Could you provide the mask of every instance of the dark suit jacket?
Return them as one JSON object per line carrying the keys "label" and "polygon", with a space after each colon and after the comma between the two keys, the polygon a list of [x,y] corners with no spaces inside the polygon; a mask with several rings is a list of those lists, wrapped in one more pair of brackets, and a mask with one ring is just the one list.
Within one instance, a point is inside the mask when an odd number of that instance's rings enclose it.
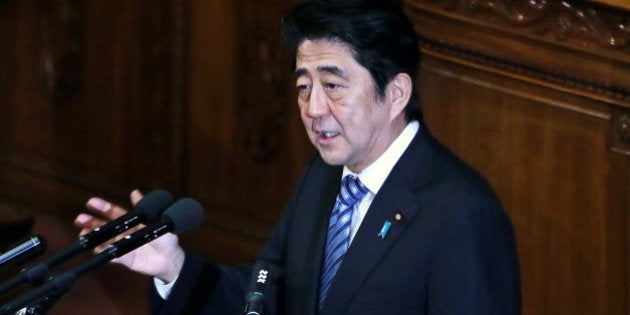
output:
{"label": "dark suit jacket", "polygon": [[[515,240],[511,223],[486,181],[439,143],[422,126],[374,199],[337,273],[320,314],[413,314],[456,315],[460,314],[499,315],[520,314],[520,282]],[[259,257],[274,263],[275,284],[267,297],[269,314],[316,314],[319,278],[324,249],[328,219],[340,185],[341,167],[329,166],[317,155],[309,164],[269,241],[261,250]],[[244,291],[249,280],[249,270],[211,264],[189,253],[185,265],[169,299],[164,304],[154,297],[154,309],[165,314],[239,314],[243,311]],[[385,238],[377,236],[386,220],[393,223]],[[397,213],[402,215],[401,221],[394,218]]]}

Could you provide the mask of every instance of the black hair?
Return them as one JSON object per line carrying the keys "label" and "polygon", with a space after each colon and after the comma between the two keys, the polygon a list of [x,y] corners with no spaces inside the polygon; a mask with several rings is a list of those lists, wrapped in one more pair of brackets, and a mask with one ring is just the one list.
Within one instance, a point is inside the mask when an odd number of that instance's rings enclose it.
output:
{"label": "black hair", "polygon": [[383,97],[387,85],[398,73],[406,73],[411,77],[413,86],[412,94],[409,102],[404,109],[407,120],[421,120],[421,112],[417,90],[417,81],[420,56],[417,36],[411,22],[399,7],[389,1],[381,0],[306,0],[300,2],[286,14],[282,21],[282,36],[291,56],[295,62],[298,47],[303,41],[320,39],[340,41],[350,48],[356,61],[369,71],[376,84],[378,96]]}

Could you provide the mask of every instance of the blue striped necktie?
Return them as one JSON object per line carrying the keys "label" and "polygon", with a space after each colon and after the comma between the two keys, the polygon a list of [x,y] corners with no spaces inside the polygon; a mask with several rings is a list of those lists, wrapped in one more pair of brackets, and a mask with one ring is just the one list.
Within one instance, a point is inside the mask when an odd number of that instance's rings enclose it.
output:
{"label": "blue striped necktie", "polygon": [[332,214],[330,218],[325,253],[325,260],[322,269],[322,274],[320,279],[319,308],[321,309],[323,302],[327,295],[328,290],[337,271],[341,263],[343,256],[349,247],[351,222],[354,207],[366,194],[369,190],[361,183],[358,177],[351,175],[347,175],[342,180],[341,190],[337,197],[335,205]]}

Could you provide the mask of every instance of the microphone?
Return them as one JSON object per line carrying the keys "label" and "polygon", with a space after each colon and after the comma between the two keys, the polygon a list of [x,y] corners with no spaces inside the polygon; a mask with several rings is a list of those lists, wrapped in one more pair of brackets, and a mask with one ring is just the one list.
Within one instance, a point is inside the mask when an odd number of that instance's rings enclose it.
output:
{"label": "microphone", "polygon": [[75,274],[80,275],[93,267],[89,265],[99,265],[103,263],[122,256],[139,247],[171,231],[176,234],[188,231],[197,227],[201,222],[204,216],[202,207],[196,200],[189,198],[182,198],[176,202],[166,210],[164,212],[161,219],[151,225],[133,233],[112,244],[105,250],[98,254],[85,264],[75,269]]}
{"label": "microphone", "polygon": [[246,302],[245,309],[243,313],[245,315],[261,315],[263,310],[265,297],[265,292],[272,275],[270,263],[264,260],[259,260],[254,266],[252,273],[248,290],[246,296]]}
{"label": "microphone", "polygon": [[91,249],[141,223],[153,221],[160,217],[163,211],[174,202],[173,196],[166,190],[158,189],[152,191],[143,197],[136,205],[134,211],[128,213],[102,226],[97,228],[80,238],[76,244],[85,249]]}
{"label": "microphone", "polygon": [[5,253],[0,255],[0,267],[7,264],[28,258],[34,257],[44,252],[47,246],[45,239],[41,236],[37,235],[38,236],[32,236],[23,241]]}
{"label": "microphone", "polygon": [[42,281],[50,269],[64,261],[86,250],[91,249],[135,226],[146,221],[152,221],[159,218],[163,210],[173,203],[174,199],[170,193],[164,190],[159,189],[150,192],[141,199],[136,205],[134,210],[96,229],[80,238],[77,242],[58,253],[38,264],[29,268],[23,270],[16,276],[0,285],[0,296],[20,285],[27,282],[34,284]]}
{"label": "microphone", "polygon": [[0,308],[0,314],[12,314],[32,302],[50,295],[57,297],[66,292],[78,277],[93,269],[110,261],[115,258],[120,257],[141,246],[171,231],[175,233],[182,233],[193,229],[199,225],[203,218],[203,210],[196,200],[189,198],[183,198],[175,203],[165,211],[160,220],[153,224],[131,234],[110,245],[108,248],[75,268],[51,279],[23,296],[11,302],[4,305]]}

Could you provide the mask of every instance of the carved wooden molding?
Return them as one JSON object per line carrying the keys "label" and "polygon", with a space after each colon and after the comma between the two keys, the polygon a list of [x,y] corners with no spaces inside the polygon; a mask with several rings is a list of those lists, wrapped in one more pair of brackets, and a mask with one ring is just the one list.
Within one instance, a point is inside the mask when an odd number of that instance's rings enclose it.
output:
{"label": "carved wooden molding", "polygon": [[621,110],[614,114],[613,119],[613,123],[611,137],[611,150],[614,152],[630,156],[630,111],[621,111]]}
{"label": "carved wooden molding", "polygon": [[[535,83],[542,83],[561,90],[569,90],[573,93],[609,103],[630,107],[630,82],[624,78],[630,75],[630,15],[625,11],[593,3],[574,0],[559,1],[551,0],[406,0],[408,12],[416,24],[424,53],[437,54],[440,58],[451,58],[470,65],[484,68]],[[582,64],[561,63],[563,68],[558,67],[549,54],[559,59],[579,54],[588,55],[597,66]],[[477,33],[471,32],[468,37],[458,34],[470,27],[479,28],[482,38],[469,38]]]}
{"label": "carved wooden molding", "polygon": [[434,51],[453,56],[480,65],[514,74],[521,75],[538,80],[549,82],[554,84],[568,87],[572,89],[598,94],[606,98],[616,99],[626,102],[630,102],[630,89],[619,85],[604,83],[568,75],[566,73],[554,72],[548,69],[544,69],[530,64],[495,57],[480,51],[471,50],[470,48],[461,46],[454,43],[439,41],[421,36],[421,47]]}
{"label": "carved wooden molding", "polygon": [[421,3],[452,14],[460,14],[490,23],[510,27],[525,29],[532,34],[540,37],[549,36],[561,41],[585,40],[606,48],[623,50],[630,56],[630,37],[630,16],[606,7],[592,3],[566,0],[562,1],[554,0],[523,0],[519,1],[497,0],[416,0],[411,2]]}

